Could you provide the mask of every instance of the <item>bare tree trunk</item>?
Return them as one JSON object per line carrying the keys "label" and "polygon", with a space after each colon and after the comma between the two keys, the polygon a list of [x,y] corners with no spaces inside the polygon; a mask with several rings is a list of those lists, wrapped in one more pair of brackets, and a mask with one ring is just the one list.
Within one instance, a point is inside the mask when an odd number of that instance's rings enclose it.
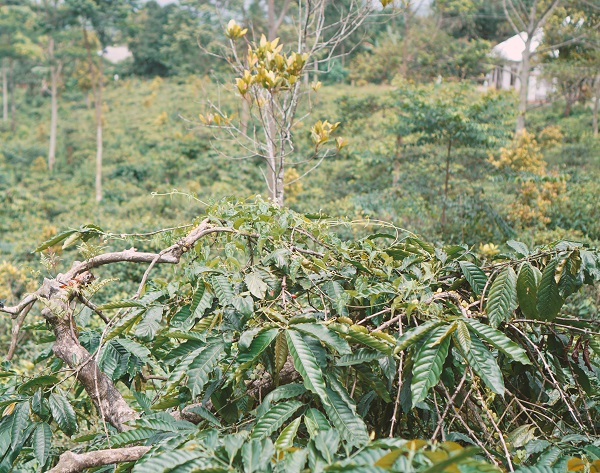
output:
{"label": "bare tree trunk", "polygon": [[11,116],[11,131],[14,133],[16,130],[16,92],[14,72],[14,63],[11,59],[9,72],[10,82]]}
{"label": "bare tree trunk", "polygon": [[50,172],[52,172],[55,164],[56,144],[57,133],[58,111],[57,99],[58,91],[58,83],[61,71],[62,65],[60,62],[56,64],[54,62],[54,39],[50,37],[49,44],[49,57],[51,64],[50,68],[51,84],[51,111],[50,132],[50,136],[48,156],[48,167]]}
{"label": "bare tree trunk", "polygon": [[96,128],[96,142],[97,146],[96,161],[96,173],[95,177],[96,201],[99,202],[102,200],[102,171],[103,149],[103,137],[102,114],[102,58],[100,60],[98,81],[95,88],[95,106]]}
{"label": "bare tree trunk", "polygon": [[8,79],[6,62],[4,59],[2,66],[2,70],[3,92],[3,122],[7,123],[8,119]]}
{"label": "bare tree trunk", "polygon": [[452,143],[451,139],[448,143],[447,152],[445,174],[445,179],[444,192],[442,212],[441,219],[441,223],[442,229],[446,226],[446,216],[447,204],[449,188],[450,164],[451,151],[452,147]]}
{"label": "bare tree trunk", "polygon": [[595,91],[595,95],[593,111],[593,135],[598,138],[599,135],[599,122],[598,118],[600,105],[600,74],[598,74],[596,78]]}
{"label": "bare tree trunk", "polygon": [[525,120],[527,111],[530,70],[531,52],[530,50],[533,33],[528,35],[527,39],[525,42],[525,48],[523,52],[521,68],[519,75],[520,83],[518,113],[516,125],[516,131],[517,133],[525,129]]}

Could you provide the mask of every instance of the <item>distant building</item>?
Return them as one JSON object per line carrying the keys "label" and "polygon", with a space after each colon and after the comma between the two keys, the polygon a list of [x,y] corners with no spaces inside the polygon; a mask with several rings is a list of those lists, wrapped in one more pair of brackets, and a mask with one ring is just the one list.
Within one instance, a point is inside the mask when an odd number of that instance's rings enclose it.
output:
{"label": "distant building", "polygon": [[[527,34],[523,32],[508,39],[500,43],[493,48],[491,55],[497,64],[492,71],[487,74],[485,84],[486,86],[495,88],[501,90],[520,90],[520,82],[519,75],[521,68],[523,53],[525,49],[525,41]],[[529,79],[528,102],[538,102],[545,101],[549,96],[553,90],[553,86],[551,82],[542,77],[540,67],[532,67]],[[533,37],[531,45],[531,52],[535,52],[541,42],[543,34],[540,29]]]}
{"label": "distant building", "polygon": [[107,46],[103,51],[99,51],[98,54],[104,57],[105,59],[114,64],[121,62],[133,56],[127,46]]}

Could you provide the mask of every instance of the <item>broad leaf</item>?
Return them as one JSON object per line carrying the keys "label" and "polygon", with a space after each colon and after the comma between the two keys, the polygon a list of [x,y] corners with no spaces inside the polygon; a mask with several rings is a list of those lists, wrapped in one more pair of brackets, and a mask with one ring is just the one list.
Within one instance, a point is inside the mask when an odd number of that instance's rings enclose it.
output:
{"label": "broad leaf", "polygon": [[250,437],[253,439],[262,439],[267,437],[282,427],[285,422],[299,409],[304,405],[301,401],[292,400],[288,401],[285,401],[272,407],[262,416],[258,419]]}
{"label": "broad leaf", "polygon": [[295,368],[301,376],[304,382],[304,386],[309,390],[319,396],[325,406],[330,402],[326,392],[326,387],[322,372],[317,361],[317,359],[304,339],[301,333],[291,329],[286,331],[288,346]]}
{"label": "broad leaf", "polygon": [[312,337],[316,338],[323,342],[326,345],[336,351],[341,355],[351,354],[352,352],[349,345],[338,333],[331,330],[326,326],[324,325],[313,323],[299,323],[292,326],[294,330],[297,330]]}
{"label": "broad leaf", "polygon": [[471,349],[467,352],[464,355],[468,363],[485,384],[489,387],[491,391],[501,396],[504,396],[505,388],[502,373],[497,363],[495,358],[492,354],[477,337],[471,337]]}
{"label": "broad leaf", "polygon": [[564,299],[560,296],[559,289],[555,276],[557,265],[557,260],[554,260],[547,265],[542,274],[537,296],[537,311],[540,319],[546,321],[551,321],[557,316],[561,308],[564,303]]}
{"label": "broad leaf", "polygon": [[512,359],[526,365],[531,364],[524,349],[507,337],[500,331],[473,319],[467,319],[466,322],[477,336],[485,341]]}
{"label": "broad leaf", "polygon": [[49,405],[52,416],[57,423],[59,427],[67,436],[71,436],[76,431],[78,426],[75,411],[65,396],[60,393],[53,393],[48,397]]}
{"label": "broad leaf", "polygon": [[460,261],[459,264],[463,274],[465,278],[469,283],[475,294],[480,295],[485,287],[487,280],[487,276],[479,267],[472,263],[468,261]]}
{"label": "broad leaf", "polygon": [[488,298],[486,306],[486,310],[491,326],[495,328],[499,326],[502,322],[508,321],[510,316],[517,307],[517,277],[512,267],[508,266],[497,277],[492,284],[489,291]]}
{"label": "broad leaf", "polygon": [[411,385],[412,401],[412,407],[425,399],[429,390],[438,383],[444,362],[447,356],[450,343],[451,337],[447,336],[440,341],[439,339],[447,330],[447,326],[441,326],[430,332],[423,340],[421,345],[416,352],[413,359],[413,368]]}
{"label": "broad leaf", "polygon": [[537,304],[537,298],[538,288],[542,274],[528,262],[524,262],[520,270],[517,282],[517,293],[519,306],[525,317],[532,319],[538,319]]}
{"label": "broad leaf", "polygon": [[50,454],[52,433],[49,425],[46,422],[38,424],[35,430],[32,439],[32,444],[35,456],[41,466],[44,466]]}

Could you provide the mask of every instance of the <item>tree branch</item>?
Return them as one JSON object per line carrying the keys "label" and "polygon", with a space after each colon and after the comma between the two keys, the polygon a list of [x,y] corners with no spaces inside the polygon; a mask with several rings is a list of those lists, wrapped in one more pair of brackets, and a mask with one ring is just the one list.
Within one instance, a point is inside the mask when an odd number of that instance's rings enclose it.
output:
{"label": "tree branch", "polygon": [[134,446],[134,447],[100,450],[79,454],[68,451],[64,452],[60,457],[58,464],[47,473],[78,473],[86,469],[112,464],[139,460],[142,456],[150,450],[151,446]]}

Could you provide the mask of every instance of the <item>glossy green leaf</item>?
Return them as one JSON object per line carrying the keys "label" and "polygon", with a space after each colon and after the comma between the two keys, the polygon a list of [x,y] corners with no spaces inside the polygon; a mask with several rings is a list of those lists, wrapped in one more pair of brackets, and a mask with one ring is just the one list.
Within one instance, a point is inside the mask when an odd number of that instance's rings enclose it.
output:
{"label": "glossy green leaf", "polygon": [[289,351],[293,361],[295,369],[299,372],[304,382],[304,386],[309,390],[319,396],[324,405],[328,404],[329,400],[326,391],[326,387],[322,372],[316,357],[306,342],[305,342],[301,333],[291,329],[286,331]]}
{"label": "glossy green leaf", "polygon": [[554,320],[560,311],[561,308],[564,303],[564,299],[560,295],[558,285],[556,281],[555,276],[557,265],[557,260],[554,260],[548,264],[542,273],[542,277],[540,283],[537,296],[537,309],[538,315],[541,320],[548,321]]}
{"label": "glossy green leaf", "polygon": [[517,277],[515,271],[508,265],[496,278],[492,284],[489,291],[486,307],[486,312],[492,327],[497,328],[503,322],[507,322],[517,306]]}
{"label": "glossy green leaf", "polygon": [[45,422],[37,425],[33,434],[32,440],[32,444],[35,456],[41,466],[45,465],[50,454],[52,433],[49,425]]}
{"label": "glossy green leaf", "polygon": [[532,319],[538,319],[537,304],[537,297],[539,282],[540,284],[541,274],[538,269],[533,267],[529,262],[524,262],[520,270],[517,282],[517,293],[519,306],[525,317]]}
{"label": "glossy green leaf", "polygon": [[292,421],[289,425],[284,428],[274,444],[277,450],[284,450],[289,448],[293,446],[293,442],[295,438],[300,424],[302,419],[300,416]]}
{"label": "glossy green leaf", "polygon": [[485,341],[512,359],[525,365],[531,364],[526,352],[524,349],[510,339],[500,331],[482,323],[474,319],[467,319],[466,322],[477,336]]}
{"label": "glossy green leaf", "polygon": [[258,419],[252,431],[251,438],[254,439],[262,439],[269,436],[283,426],[284,423],[292,416],[304,405],[301,401],[291,400],[289,401],[285,401],[272,407],[262,416]]}
{"label": "glossy green leaf", "polygon": [[48,400],[50,409],[52,416],[57,423],[59,427],[67,436],[71,436],[77,429],[77,420],[75,412],[71,404],[63,394],[56,392],[58,393],[51,393]]}
{"label": "glossy green leaf", "polygon": [[501,396],[504,396],[505,388],[502,373],[497,363],[495,358],[492,354],[476,336],[471,338],[471,348],[468,352],[464,353],[467,362],[481,379],[492,391]]}
{"label": "glossy green leaf", "polygon": [[451,337],[447,336],[438,343],[435,342],[447,331],[447,326],[441,326],[433,330],[424,338],[413,359],[413,367],[411,387],[412,399],[412,407],[425,399],[429,390],[438,383],[444,362],[447,356],[450,343]]}
{"label": "glossy green leaf", "polygon": [[338,333],[330,329],[325,325],[314,323],[299,323],[292,325],[293,329],[318,339],[341,355],[351,354],[352,352],[347,341],[340,337]]}
{"label": "glossy green leaf", "polygon": [[463,274],[468,282],[476,295],[480,295],[483,291],[487,282],[487,276],[479,267],[472,263],[468,261],[460,261],[459,264]]}
{"label": "glossy green leaf", "polygon": [[192,391],[192,397],[195,397],[202,393],[204,386],[209,380],[209,376],[214,369],[224,351],[224,343],[214,343],[209,345],[196,356],[189,365],[187,369],[188,381],[188,385]]}
{"label": "glossy green leaf", "polygon": [[259,332],[254,338],[247,351],[241,352],[237,359],[239,366],[236,372],[239,374],[250,367],[264,351],[273,341],[279,332],[279,330],[275,328],[271,328]]}
{"label": "glossy green leaf", "polygon": [[349,405],[345,399],[336,391],[326,387],[326,395],[329,402],[323,406],[327,416],[338,431],[341,437],[350,445],[359,447],[365,445],[369,440],[367,428],[362,418],[355,413],[355,406]]}
{"label": "glossy green leaf", "polygon": [[446,322],[442,320],[432,320],[406,331],[398,340],[394,352],[397,353],[408,348],[416,343],[428,334],[428,332],[441,325]]}

